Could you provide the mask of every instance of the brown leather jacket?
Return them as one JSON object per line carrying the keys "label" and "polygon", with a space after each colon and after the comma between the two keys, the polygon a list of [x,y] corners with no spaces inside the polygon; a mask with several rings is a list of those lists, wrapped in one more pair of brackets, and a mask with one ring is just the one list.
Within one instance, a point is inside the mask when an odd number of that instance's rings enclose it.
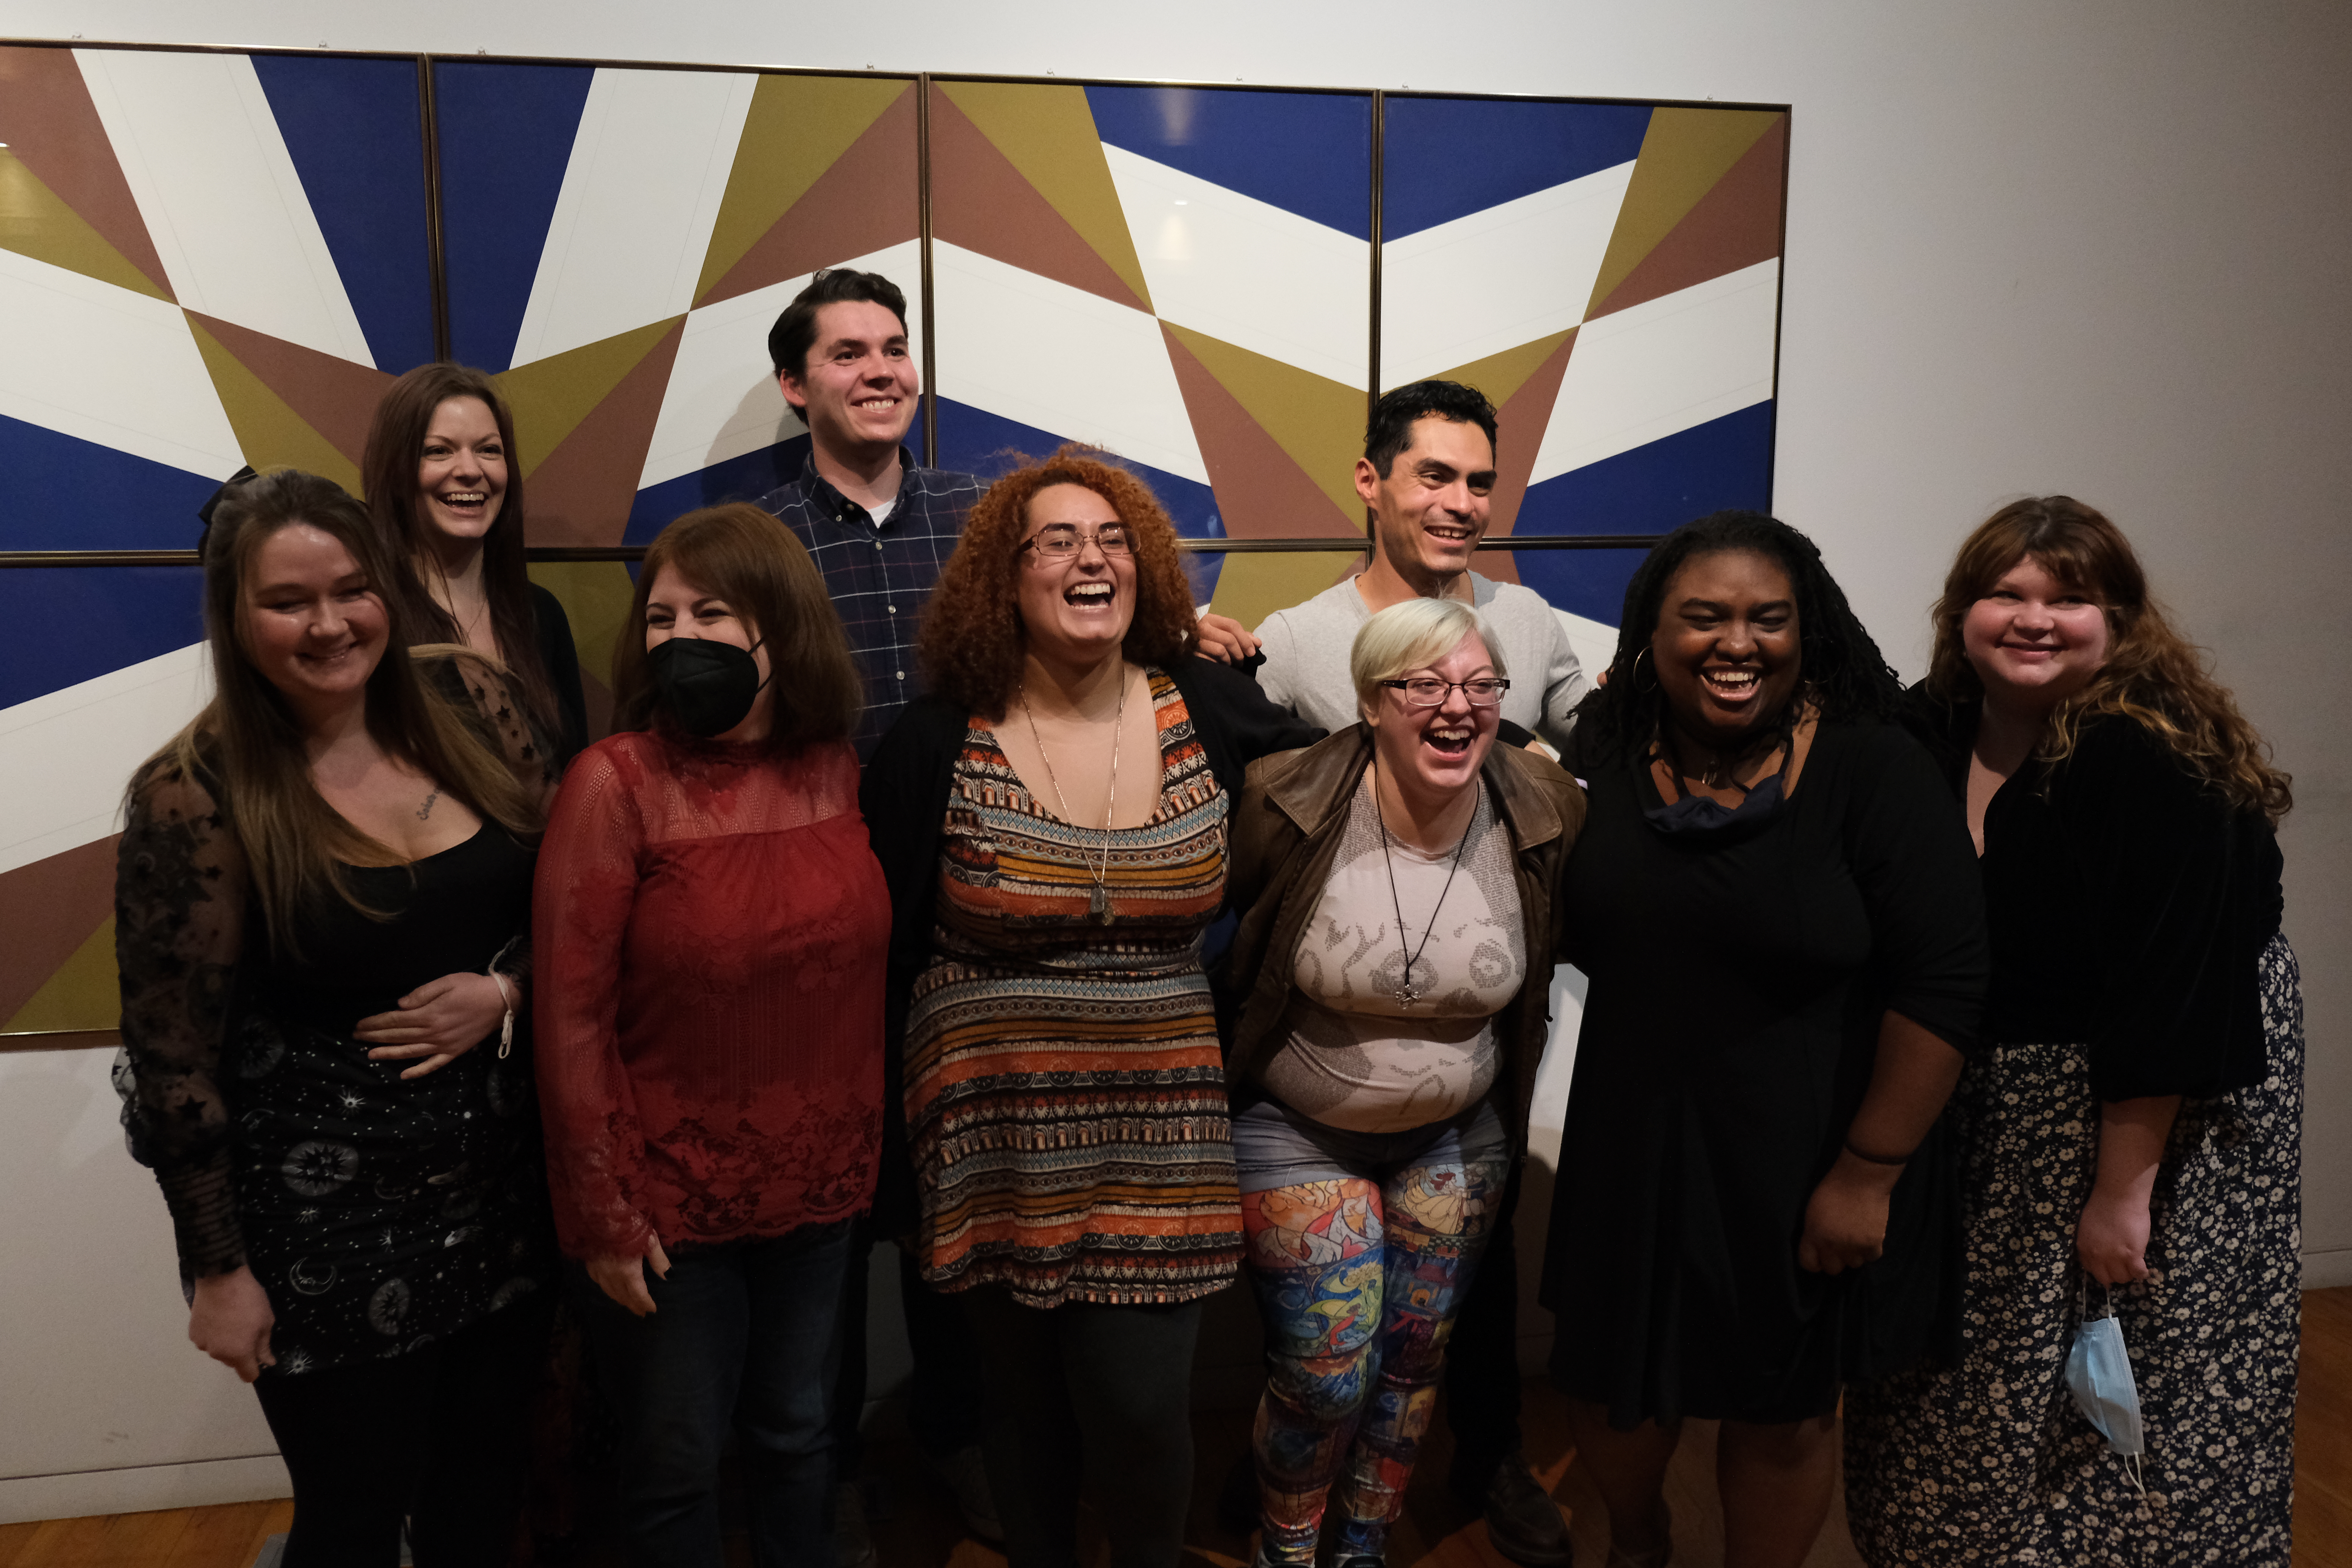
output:
{"label": "brown leather jacket", "polygon": [[[1345,826],[1349,804],[1372,755],[1370,731],[1358,723],[1305,749],[1265,757],[1248,765],[1246,787],[1232,819],[1228,897],[1244,910],[1224,972],[1240,1006],[1226,1066],[1236,1103],[1249,1100],[1265,1062],[1282,1044],[1278,1026],[1290,997],[1290,955],[1322,895]],[[1512,835],[1528,968],[1527,983],[1494,1021],[1503,1062],[1494,1098],[1516,1154],[1524,1152],[1531,1090],[1548,1036],[1549,973],[1562,944],[1552,918],[1570,850],[1585,817],[1586,799],[1570,774],[1534,753],[1497,742],[1481,772]]]}

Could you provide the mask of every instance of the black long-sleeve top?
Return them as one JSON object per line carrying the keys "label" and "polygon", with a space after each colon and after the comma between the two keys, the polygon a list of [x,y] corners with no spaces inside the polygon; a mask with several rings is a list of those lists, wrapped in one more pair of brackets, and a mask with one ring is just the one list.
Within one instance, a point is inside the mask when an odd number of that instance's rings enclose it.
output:
{"label": "black long-sleeve top", "polygon": [[[2235,810],[2146,727],[2126,718],[2096,717],[2083,723],[2073,755],[2055,766],[2030,759],[1988,803],[1980,862],[1993,961],[1986,1038],[2009,1043],[2081,1042],[2089,1046],[2094,1089],[2102,1100],[2221,1093],[2261,1080],[2265,1064],[2257,966],[2283,916],[2282,860],[2273,828],[2259,813]],[[1907,721],[1933,755],[1962,809],[1980,702],[1947,703],[1918,687],[1910,691]]]}

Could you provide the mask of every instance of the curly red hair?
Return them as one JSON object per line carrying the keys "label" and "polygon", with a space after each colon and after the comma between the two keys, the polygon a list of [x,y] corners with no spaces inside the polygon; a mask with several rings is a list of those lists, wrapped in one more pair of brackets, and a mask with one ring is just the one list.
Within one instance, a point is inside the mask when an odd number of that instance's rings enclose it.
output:
{"label": "curly red hair", "polygon": [[918,641],[919,665],[931,691],[992,722],[1001,719],[1022,677],[1026,638],[1018,610],[1017,575],[1024,564],[1017,551],[1028,526],[1027,507],[1038,491],[1066,483],[1088,489],[1109,503],[1130,535],[1136,568],[1136,606],[1121,651],[1130,662],[1164,666],[1192,651],[1197,639],[1196,616],[1172,522],[1147,485],[1098,448],[1073,443],[1041,463],[1025,463],[993,484],[970,511],[958,548],[946,565],[925,613]]}

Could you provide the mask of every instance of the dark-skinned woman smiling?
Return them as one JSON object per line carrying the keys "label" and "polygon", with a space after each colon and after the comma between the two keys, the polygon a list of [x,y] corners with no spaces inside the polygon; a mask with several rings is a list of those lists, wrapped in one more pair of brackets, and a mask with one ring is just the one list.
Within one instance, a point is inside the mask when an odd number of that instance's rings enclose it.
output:
{"label": "dark-skinned woman smiling", "polygon": [[1807,538],[1761,513],[1721,512],[1679,528],[1654,551],[1629,584],[1610,679],[1582,707],[1570,769],[1589,781],[1589,815],[1565,875],[1560,915],[1567,955],[1590,979],[1552,1212],[1542,1300],[1559,1315],[1551,1373],[1571,1401],[1571,1430],[1611,1516],[1612,1568],[1652,1568],[1673,1550],[1661,1486],[1685,1416],[1717,1419],[1727,1564],[1797,1568],[1821,1530],[1835,1483],[1834,1416],[1843,1382],[1957,1348],[1958,1197],[1938,1116],[1975,1042],[1988,964],[1979,886],[1932,762],[1895,722],[1902,689]]}

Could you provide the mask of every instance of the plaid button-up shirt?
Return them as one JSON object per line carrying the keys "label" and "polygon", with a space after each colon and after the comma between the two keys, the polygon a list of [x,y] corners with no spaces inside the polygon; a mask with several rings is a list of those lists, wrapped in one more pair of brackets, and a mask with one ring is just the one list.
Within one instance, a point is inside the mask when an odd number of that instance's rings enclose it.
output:
{"label": "plaid button-up shirt", "polygon": [[961,533],[965,516],[985,488],[972,476],[919,468],[901,447],[902,479],[896,502],[886,521],[877,526],[864,507],[847,499],[818,474],[812,452],[796,479],[766,495],[758,504],[791,527],[812,555],[829,589],[865,680],[866,702],[853,740],[862,763],[919,687],[913,650],[920,614]]}

